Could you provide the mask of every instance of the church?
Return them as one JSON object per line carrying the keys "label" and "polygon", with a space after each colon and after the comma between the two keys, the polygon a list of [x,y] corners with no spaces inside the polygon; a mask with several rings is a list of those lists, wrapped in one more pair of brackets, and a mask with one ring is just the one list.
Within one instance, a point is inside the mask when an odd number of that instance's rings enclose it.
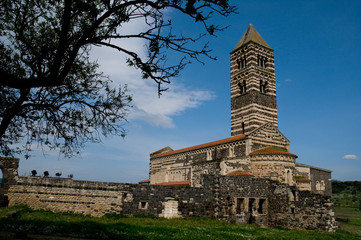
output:
{"label": "church", "polygon": [[268,179],[291,186],[295,186],[298,190],[304,190],[328,196],[332,195],[331,182],[331,171],[295,162],[298,156],[289,152],[290,141],[278,128],[276,83],[274,59],[274,52],[251,23],[230,54],[231,126],[231,137],[178,150],[166,147],[150,154],[150,176],[149,183],[153,185],[189,185],[193,187],[202,187],[203,175],[227,176],[236,175]]}
{"label": "church", "polygon": [[280,226],[291,228],[330,231],[335,231],[337,227],[333,206],[331,186],[331,171],[295,162],[298,156],[289,151],[289,140],[278,130],[274,52],[251,24],[231,53],[231,137],[178,150],[166,147],[150,154],[150,179],[135,184],[131,183],[98,182],[36,176],[18,176],[19,158],[0,158],[0,168],[5,175],[0,192],[0,205],[7,206],[26,205],[33,209],[43,209],[58,212],[73,212],[100,217],[105,214],[148,215],[169,218],[204,216],[241,224],[251,223],[262,226]]}

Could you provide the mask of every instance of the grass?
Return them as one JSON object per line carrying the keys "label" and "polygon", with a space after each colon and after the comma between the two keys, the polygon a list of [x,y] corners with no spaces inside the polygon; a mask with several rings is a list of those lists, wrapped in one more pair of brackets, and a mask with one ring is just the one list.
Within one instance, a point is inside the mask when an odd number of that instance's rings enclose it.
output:
{"label": "grass", "polygon": [[360,210],[356,208],[346,207],[335,207],[335,212],[337,217],[340,217],[344,219],[348,219],[349,221],[350,222],[345,222],[339,221],[340,229],[356,234],[361,236],[361,212]]}
{"label": "grass", "polygon": [[53,213],[49,211],[39,210],[32,210],[23,206],[6,208],[0,208],[0,232],[5,236],[9,239],[15,239],[10,237],[9,232],[17,234],[18,236],[39,235],[73,238],[102,239],[155,239],[160,240],[165,239],[169,240],[174,239],[260,239],[300,239],[304,240],[325,239],[361,239],[358,235],[341,230],[334,233],[319,232],[313,231],[291,230],[279,227],[277,228],[262,228],[251,225],[239,225],[222,222],[216,219],[210,218],[197,218],[167,219],[152,217],[136,216],[138,217],[128,217],[120,215],[108,215],[98,218],[70,213]]}

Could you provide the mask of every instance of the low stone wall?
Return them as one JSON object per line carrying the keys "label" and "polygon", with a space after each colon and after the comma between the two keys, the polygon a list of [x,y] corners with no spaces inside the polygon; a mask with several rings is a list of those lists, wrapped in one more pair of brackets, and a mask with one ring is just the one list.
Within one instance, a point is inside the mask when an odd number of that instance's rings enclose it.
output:
{"label": "low stone wall", "polygon": [[179,204],[180,214],[183,216],[213,216],[213,210],[212,205],[206,203],[212,201],[211,192],[198,188],[193,188],[186,186],[168,186],[146,185],[104,182],[80,181],[68,179],[58,178],[26,177],[18,177],[17,185],[12,185],[8,192],[9,206],[25,204],[34,209],[44,209],[56,212],[72,212],[100,216],[109,213],[120,214],[150,214],[158,216],[162,214],[166,202],[170,200],[176,200]]}
{"label": "low stone wall", "polygon": [[137,214],[152,215],[169,218],[176,217],[204,216],[215,217],[227,221],[239,223],[253,223],[263,226],[281,226],[293,228],[334,231],[336,227],[331,197],[314,194],[307,191],[299,191],[295,188],[284,184],[279,184],[267,179],[239,176],[223,176],[203,175],[203,187],[198,188],[187,186],[167,186],[101,182],[81,181],[59,178],[25,177],[17,177],[17,184],[10,187],[7,196],[9,200],[9,205],[27,205],[34,209],[44,209],[56,212],[72,212],[100,216],[108,213],[133,215]]}

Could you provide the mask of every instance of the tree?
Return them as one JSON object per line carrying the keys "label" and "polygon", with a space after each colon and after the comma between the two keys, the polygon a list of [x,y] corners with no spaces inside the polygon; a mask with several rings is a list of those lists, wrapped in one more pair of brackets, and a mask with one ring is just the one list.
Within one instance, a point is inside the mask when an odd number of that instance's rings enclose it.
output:
{"label": "tree", "polygon": [[[169,82],[193,59],[201,61],[200,56],[212,57],[207,45],[200,49],[194,49],[189,44],[198,40],[207,34],[212,35],[224,28],[209,24],[210,17],[215,13],[226,16],[237,11],[234,7],[229,5],[227,0],[89,0],[2,0],[0,4],[0,135],[0,154],[7,156],[22,152],[27,156],[34,141],[51,149],[59,148],[62,154],[69,157],[79,152],[86,142],[101,142],[101,136],[116,135],[124,136],[123,122],[130,105],[131,98],[128,94],[125,86],[116,86],[98,69],[99,65],[88,58],[92,46],[109,47],[127,55],[127,65],[140,69],[143,79],[152,79],[158,86],[158,95],[167,89],[161,86]],[[206,32],[194,38],[173,33],[172,22],[167,16],[168,10],[175,10],[203,25]],[[118,39],[144,39],[147,47],[147,55],[143,56],[139,53],[130,50],[117,43]],[[122,27],[136,19],[143,19],[147,29],[135,34],[122,31]],[[169,52],[180,53],[179,62],[168,65],[167,56]]]}

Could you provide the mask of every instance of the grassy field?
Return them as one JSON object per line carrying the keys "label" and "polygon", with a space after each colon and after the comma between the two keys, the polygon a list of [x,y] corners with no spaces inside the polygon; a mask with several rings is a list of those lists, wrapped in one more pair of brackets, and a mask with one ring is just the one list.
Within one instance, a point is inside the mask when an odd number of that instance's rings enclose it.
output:
{"label": "grassy field", "polygon": [[356,234],[360,235],[361,237],[361,212],[360,210],[356,208],[344,207],[335,207],[335,212],[337,217],[341,217],[343,219],[347,219],[348,221],[349,222],[338,221],[339,225],[340,225],[340,229]]}
{"label": "grassy field", "polygon": [[[341,229],[347,231],[357,234],[361,236],[361,181],[344,181],[346,182],[338,181],[332,181],[333,196],[336,216],[339,217],[339,224]],[[348,220],[347,222],[340,220]]]}
{"label": "grassy field", "polygon": [[76,238],[97,239],[155,239],[159,240],[164,239],[230,239],[298,239],[302,240],[329,239],[361,239],[359,235],[342,230],[332,233],[310,231],[292,230],[281,228],[262,228],[251,225],[239,225],[222,222],[218,220],[209,218],[172,219],[168,220],[162,218],[135,216],[137,217],[128,217],[117,215],[110,215],[99,218],[68,213],[54,213],[41,210],[37,212],[21,206],[20,207],[0,208],[0,239],[15,239],[14,234],[18,237],[29,237],[35,239],[72,239]]}

